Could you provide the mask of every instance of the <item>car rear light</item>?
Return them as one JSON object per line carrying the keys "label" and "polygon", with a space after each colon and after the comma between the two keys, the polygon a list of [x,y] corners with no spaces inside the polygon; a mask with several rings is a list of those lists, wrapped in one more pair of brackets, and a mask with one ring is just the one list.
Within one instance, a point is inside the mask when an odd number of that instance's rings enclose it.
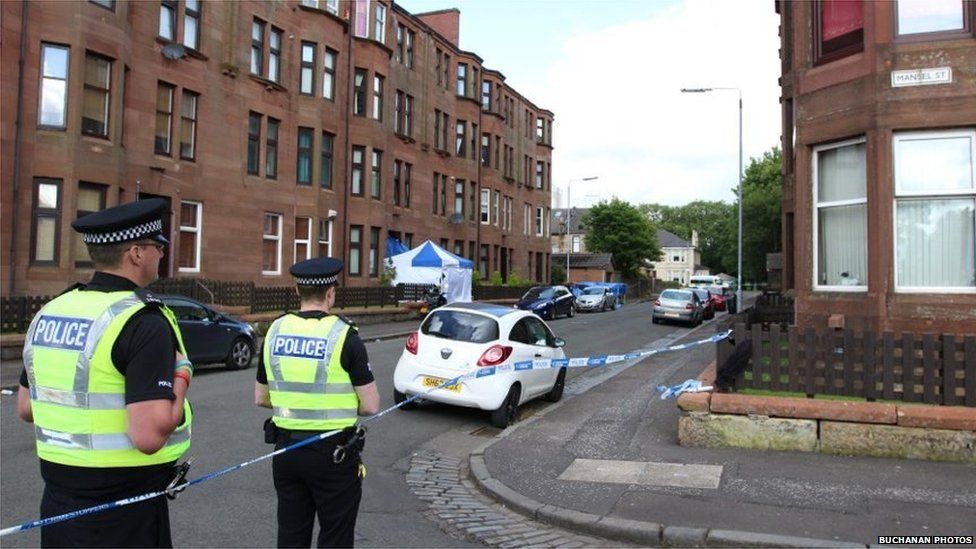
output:
{"label": "car rear light", "polygon": [[661,301],[659,300],[657,300],[654,302],[655,306],[659,306],[661,305]]}
{"label": "car rear light", "polygon": [[513,348],[509,346],[504,346],[496,344],[491,346],[482,354],[477,363],[477,366],[484,367],[494,366],[502,363],[509,357],[513,350]]}
{"label": "car rear light", "polygon": [[407,351],[415,355],[418,353],[418,332],[414,332],[409,335],[406,341],[405,348]]}
{"label": "car rear light", "polygon": [[685,309],[688,310],[693,310],[694,308],[692,304],[690,302],[688,305],[687,303]]}

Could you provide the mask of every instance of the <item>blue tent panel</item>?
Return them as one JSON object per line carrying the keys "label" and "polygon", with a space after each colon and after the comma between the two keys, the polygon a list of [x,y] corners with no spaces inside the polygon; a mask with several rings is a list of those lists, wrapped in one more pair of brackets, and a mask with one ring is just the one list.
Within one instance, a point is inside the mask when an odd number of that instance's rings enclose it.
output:
{"label": "blue tent panel", "polygon": [[462,257],[456,255],[450,252],[447,252],[453,257],[454,257],[459,261],[460,267],[465,268],[469,268],[473,269],[474,265],[472,261]]}
{"label": "blue tent panel", "polygon": [[473,262],[467,259],[460,257],[440,248],[428,241],[423,246],[415,256],[411,262],[411,266],[424,267],[442,267],[444,263],[444,259],[439,251],[446,255],[455,258],[459,263],[462,268],[473,268]]}
{"label": "blue tent panel", "polygon": [[427,267],[441,267],[443,262],[433,245],[428,240],[410,263],[414,266]]}
{"label": "blue tent panel", "polygon": [[386,245],[386,250],[385,257],[388,258],[409,251],[409,250],[402,242],[397,239],[393,237],[388,235]]}

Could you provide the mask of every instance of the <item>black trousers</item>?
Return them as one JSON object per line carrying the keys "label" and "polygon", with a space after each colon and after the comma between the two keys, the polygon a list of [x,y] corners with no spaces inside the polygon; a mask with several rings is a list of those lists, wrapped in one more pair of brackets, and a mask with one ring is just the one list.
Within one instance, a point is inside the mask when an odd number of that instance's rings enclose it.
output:
{"label": "black trousers", "polygon": [[[41,528],[41,547],[151,547],[172,548],[167,498],[162,496],[156,498],[58,523]],[[105,497],[92,498],[45,484],[40,510],[42,519],[105,503]]]}
{"label": "black trousers", "polygon": [[[273,476],[278,502],[277,516],[278,524],[277,542],[279,547],[310,547],[314,520],[318,516],[320,530],[316,547],[353,547],[355,527],[361,495],[361,480],[358,475],[359,456],[352,450],[341,464],[334,464],[332,454],[336,444],[331,439],[325,439],[273,457]],[[288,445],[287,440],[277,443],[276,449]]]}

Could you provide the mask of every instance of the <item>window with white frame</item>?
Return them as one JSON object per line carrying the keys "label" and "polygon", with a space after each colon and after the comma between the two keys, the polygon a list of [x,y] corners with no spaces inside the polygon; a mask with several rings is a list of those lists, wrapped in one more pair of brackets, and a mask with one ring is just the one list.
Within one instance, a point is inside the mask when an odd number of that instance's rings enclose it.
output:
{"label": "window with white frame", "polygon": [[951,292],[976,292],[976,129],[926,132],[905,132],[894,135],[893,146],[895,201],[894,244],[896,289],[904,291]]}
{"label": "window with white frame", "polygon": [[318,257],[332,257],[332,239],[334,219],[320,219],[319,222],[318,245]]}
{"label": "window with white frame", "polygon": [[294,261],[296,262],[312,258],[311,251],[311,218],[307,217],[295,217],[294,248]]}
{"label": "window with white frame", "polygon": [[183,272],[200,272],[202,233],[202,203],[193,201],[181,201],[180,218],[180,234],[178,264],[178,271]]}
{"label": "window with white frame", "polygon": [[282,30],[272,26],[270,34],[269,49],[269,61],[267,78],[272,81],[276,82],[280,82],[280,66],[281,52],[283,37],[283,32]]}
{"label": "window with white frame", "polygon": [[317,48],[316,43],[303,41],[301,45],[300,74],[299,93],[306,95],[313,95],[315,84],[314,80],[315,68],[315,55]]}
{"label": "window with white frame", "polygon": [[386,7],[376,2],[374,29],[374,34],[373,38],[381,43],[385,43],[385,29]]}
{"label": "window with white frame", "polygon": [[581,250],[581,237],[578,235],[572,235],[572,253],[579,253]]}
{"label": "window with white frame", "polygon": [[490,189],[481,189],[480,214],[480,220],[481,224],[489,224],[490,200],[491,193]]}
{"label": "window with white frame", "polygon": [[44,43],[42,47],[41,62],[41,83],[38,125],[47,128],[66,128],[66,123],[69,56],[69,47]]}
{"label": "window with white frame", "polygon": [[383,98],[383,89],[384,77],[378,74],[374,74],[373,83],[374,81],[373,90],[372,117],[376,120],[382,120]]}
{"label": "window with white frame", "polygon": [[544,207],[536,207],[535,229],[536,235],[540,237],[544,235]]}
{"label": "window with white frame", "polygon": [[500,212],[501,192],[497,190],[494,193],[494,199],[492,215],[492,220],[494,225],[497,226],[499,225]]}
{"label": "window with white frame", "polygon": [[326,47],[323,60],[323,98],[332,101],[335,97],[335,81],[336,63],[338,52]]}
{"label": "window with white frame", "polygon": [[901,36],[916,34],[964,32],[972,32],[971,28],[967,29],[967,8],[966,3],[960,0],[899,0],[895,3],[897,15],[896,20],[897,34]]}
{"label": "window with white frame", "polygon": [[867,290],[867,212],[865,143],[863,138],[852,140],[822,146],[814,148],[813,177],[813,193],[814,209],[813,224],[814,246],[814,289],[825,290]]}
{"label": "window with white frame", "polygon": [[282,223],[282,215],[273,213],[264,213],[264,228],[262,252],[262,274],[269,275],[276,275],[281,273],[281,245]]}
{"label": "window with white frame", "polygon": [[265,22],[255,17],[252,23],[251,40],[250,73],[257,75],[261,75],[263,68],[264,40],[265,30]]}

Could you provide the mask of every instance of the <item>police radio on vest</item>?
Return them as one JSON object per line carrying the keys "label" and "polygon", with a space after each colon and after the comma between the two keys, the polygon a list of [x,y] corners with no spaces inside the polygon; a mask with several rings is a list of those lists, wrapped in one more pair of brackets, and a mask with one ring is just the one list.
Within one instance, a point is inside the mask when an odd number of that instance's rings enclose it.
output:
{"label": "police radio on vest", "polygon": [[31,344],[46,347],[79,351],[84,349],[92,322],[88,319],[48,316],[43,316],[38,320]]}

